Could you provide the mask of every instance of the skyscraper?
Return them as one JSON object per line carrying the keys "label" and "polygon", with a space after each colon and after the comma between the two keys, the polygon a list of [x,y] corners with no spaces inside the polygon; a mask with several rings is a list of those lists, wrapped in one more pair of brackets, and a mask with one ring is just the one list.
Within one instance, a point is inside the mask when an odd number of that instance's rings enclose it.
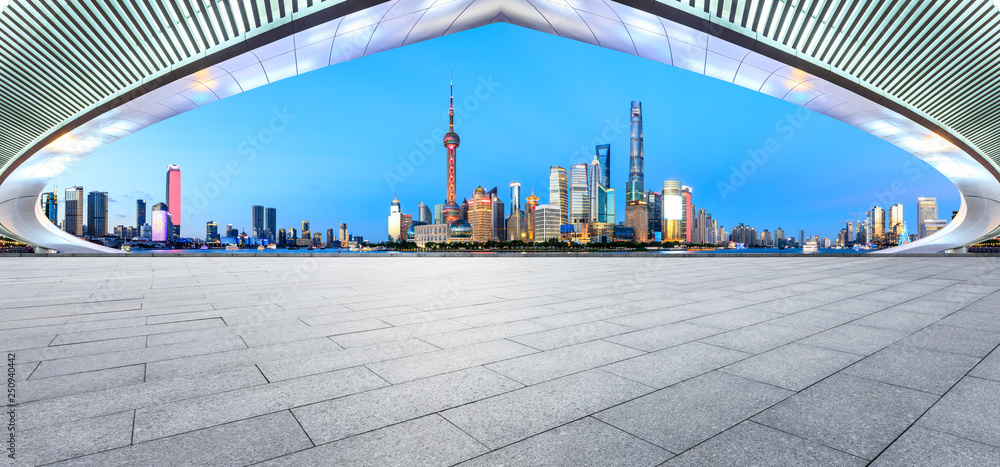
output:
{"label": "skyscraper", "polygon": [[206,224],[206,234],[205,241],[208,242],[219,241],[218,226],[216,222],[212,221],[208,221]]}
{"label": "skyscraper", "polygon": [[48,220],[54,224],[58,224],[58,202],[57,191],[42,193],[41,198],[41,206],[43,214]]}
{"label": "skyscraper", "polygon": [[162,203],[158,203],[153,206],[151,214],[152,220],[152,231],[151,240],[157,242],[170,242],[172,229],[171,222],[171,215],[166,204]]}
{"label": "skyscraper", "polygon": [[601,222],[600,217],[601,212],[605,212],[607,209],[599,205],[603,202],[606,202],[606,189],[603,197],[600,190],[603,186],[603,176],[600,163],[596,154],[595,157],[588,167],[588,195],[590,202],[589,223]]}
{"label": "skyscraper", "polygon": [[595,146],[595,156],[603,170],[603,176],[600,180],[600,184],[606,188],[610,188],[610,144],[604,144]]}
{"label": "skyscraper", "polygon": [[[307,220],[303,220],[301,223],[302,232],[301,233],[303,239],[310,239],[312,236],[312,234],[310,226],[310,222]],[[402,233],[405,234],[405,230],[402,230]]]}
{"label": "skyscraper", "polygon": [[499,195],[497,187],[493,187],[487,194],[490,196],[493,227],[492,239],[501,241],[506,239],[506,229],[505,220],[506,216],[505,205]]}
{"label": "skyscraper", "polygon": [[891,206],[888,215],[888,221],[887,228],[889,235],[889,242],[896,245],[901,237],[899,236],[903,226],[903,204],[896,204]]}
{"label": "skyscraper", "polygon": [[881,243],[885,241],[886,225],[886,218],[884,209],[877,206],[873,206],[871,211],[872,219],[872,227],[873,243]]}
{"label": "skyscraper", "polygon": [[571,167],[569,185],[570,209],[568,223],[583,223],[589,221],[590,213],[590,205],[588,183],[588,164],[578,164]]}
{"label": "skyscraper", "polygon": [[853,242],[855,238],[854,226],[853,222],[849,221],[848,221],[845,228],[846,232],[847,240],[848,243]]}
{"label": "skyscraper", "polygon": [[418,202],[418,219],[419,221],[429,225],[434,223],[434,219],[430,209],[427,205],[422,202]]}
{"label": "skyscraper", "polygon": [[453,84],[453,75],[450,80],[449,132],[444,136],[443,143],[447,151],[447,191],[445,204],[442,209],[442,214],[446,223],[450,224],[460,218],[460,209],[456,202],[456,184],[457,172],[456,165],[457,149],[460,143],[460,138],[454,130]]}
{"label": "skyscraper", "polygon": [[511,202],[510,214],[507,218],[506,225],[506,235],[505,240],[510,241],[526,240],[527,237],[524,224],[524,215],[521,210],[520,201],[521,196],[520,191],[522,185],[518,182],[512,182],[510,185],[510,204]]}
{"label": "skyscraper", "polygon": [[684,202],[681,190],[682,186],[680,181],[666,180],[663,185],[662,200],[662,241],[680,242],[684,240],[681,228],[681,223],[683,219],[683,206]]}
{"label": "skyscraper", "polygon": [[682,213],[681,226],[682,236],[685,242],[692,242],[693,236],[693,212],[694,206],[692,202],[692,188],[688,186],[682,186],[681,190],[682,200]]}
{"label": "skyscraper", "polygon": [[340,223],[339,228],[339,239],[341,247],[346,246],[349,240],[348,227],[346,223]]}
{"label": "skyscraper", "polygon": [[276,208],[265,208],[264,217],[264,233],[267,239],[274,241],[277,230],[277,223]]}
{"label": "skyscraper", "polygon": [[84,236],[83,226],[84,216],[84,205],[83,188],[78,186],[65,189],[65,198],[66,210],[63,228],[66,232],[76,236]]}
{"label": "skyscraper", "polygon": [[925,238],[928,234],[926,226],[927,221],[936,221],[938,218],[936,197],[917,197],[918,229],[918,238]]}
{"label": "skyscraper", "polygon": [[87,235],[94,237],[102,237],[108,235],[108,192],[103,192],[95,191],[88,193],[87,212]]}
{"label": "skyscraper", "polygon": [[265,214],[264,207],[259,205],[252,205],[252,211],[251,234],[254,238],[258,238],[262,235],[264,228],[264,216]]}
{"label": "skyscraper", "polygon": [[136,227],[140,229],[142,225],[146,224],[147,205],[145,199],[138,199],[136,202]]}
{"label": "skyscraper", "polygon": [[558,239],[560,236],[560,227],[562,223],[562,218],[561,207],[548,204],[538,206],[534,209],[535,237],[535,242],[542,242],[552,239]]}
{"label": "skyscraper", "polygon": [[630,114],[630,159],[628,181],[626,185],[626,201],[625,226],[633,228],[635,242],[646,242],[648,238],[648,214],[644,191],[644,171],[643,166],[644,158],[641,102],[632,100]]}
{"label": "skyscraper", "polygon": [[180,166],[171,164],[168,167],[166,175],[166,202],[170,213],[171,223],[171,241],[180,237],[181,223],[181,175]]}
{"label": "skyscraper", "polygon": [[524,214],[525,214],[526,241],[534,241],[536,237],[536,222],[535,211],[538,206],[538,202],[539,198],[532,193],[532,194],[526,197]]}
{"label": "skyscraper", "polygon": [[568,222],[569,206],[567,180],[567,174],[564,168],[557,166],[551,166],[550,171],[549,204],[560,208],[561,218],[561,223],[564,224]]}
{"label": "skyscraper", "polygon": [[[401,209],[398,199],[395,197],[390,206],[390,213],[388,217],[388,240],[391,242],[399,242],[401,239],[401,235],[405,235],[405,230],[403,230],[403,221]],[[304,231],[309,227],[304,222],[303,231]]]}
{"label": "skyscraper", "polygon": [[700,209],[697,211],[696,224],[696,236],[695,243],[702,244],[706,243],[706,227],[707,229],[706,220],[706,213],[704,209]]}
{"label": "skyscraper", "polygon": [[652,190],[645,191],[645,200],[648,212],[648,235],[650,239],[655,238],[654,232],[662,232],[662,195],[659,193]]}
{"label": "skyscraper", "polygon": [[492,239],[494,234],[493,229],[493,215],[492,202],[491,198],[481,186],[475,189],[472,201],[470,204],[470,223],[472,227],[472,242],[484,242]]}

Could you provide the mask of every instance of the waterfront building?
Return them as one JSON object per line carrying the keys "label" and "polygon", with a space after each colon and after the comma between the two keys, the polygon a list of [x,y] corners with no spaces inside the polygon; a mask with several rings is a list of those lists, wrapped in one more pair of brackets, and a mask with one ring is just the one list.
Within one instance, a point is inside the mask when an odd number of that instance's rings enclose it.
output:
{"label": "waterfront building", "polygon": [[589,221],[590,213],[590,205],[588,175],[588,164],[576,164],[570,168],[569,177],[569,193],[570,203],[569,208],[568,223],[579,223]]}
{"label": "waterfront building", "polygon": [[684,198],[682,194],[682,186],[680,181],[668,180],[663,183],[662,202],[662,241],[680,242],[686,240],[682,230],[684,202]]}
{"label": "waterfront building", "polygon": [[473,230],[472,225],[466,220],[460,219],[450,224],[449,228],[448,239],[448,243],[461,242],[468,242],[472,240]]}
{"label": "waterfront building", "polygon": [[434,224],[434,219],[430,209],[427,205],[422,202],[418,202],[418,220],[426,224]]}
{"label": "waterfront building", "polygon": [[926,222],[938,220],[938,211],[936,197],[917,197],[918,229],[918,238],[925,238],[928,234],[925,227]]}
{"label": "waterfront building", "polygon": [[940,230],[946,226],[948,222],[947,220],[939,219],[933,220],[924,220],[925,235],[930,235]]}
{"label": "waterfront building", "polygon": [[558,239],[560,236],[560,228],[562,224],[562,206],[549,204],[538,205],[534,210],[535,242],[543,242],[552,239]]}
{"label": "waterfront building", "polygon": [[278,229],[277,236],[276,245],[280,247],[285,247],[287,244],[287,233],[285,229]]}
{"label": "waterfront building", "polygon": [[505,205],[499,197],[497,186],[486,193],[490,200],[492,227],[492,240],[503,240],[506,238],[505,213]]}
{"label": "waterfront building", "polygon": [[182,208],[181,202],[181,173],[180,166],[172,164],[168,166],[166,177],[166,203],[170,212],[171,226],[170,236],[172,241],[180,237]]}
{"label": "waterfront building", "polygon": [[[589,201],[589,222],[592,223],[600,222],[600,213],[606,211],[606,207],[601,206],[601,202],[606,202],[606,187],[603,187],[603,176],[600,163],[596,154],[595,157],[588,167],[588,186],[587,190]],[[605,188],[605,196],[601,197],[601,188]]]}
{"label": "waterfront building", "polygon": [[462,203],[460,207],[460,219],[468,221],[469,219],[469,207],[468,199],[464,198]]}
{"label": "waterfront building", "polygon": [[274,240],[274,236],[277,230],[277,221],[276,208],[269,207],[265,209],[264,216],[264,236],[269,240]]}
{"label": "waterfront building", "polygon": [[349,241],[348,227],[346,223],[340,223],[339,228],[339,236],[340,246],[347,246]]}
{"label": "waterfront building", "polygon": [[326,236],[327,236],[327,240],[325,245],[327,248],[331,248],[335,246],[334,244],[336,241],[336,237],[334,234],[334,229],[330,228],[331,229],[327,229]]}
{"label": "waterfront building", "polygon": [[610,188],[610,179],[611,181],[610,172],[610,144],[604,144],[595,146],[595,156],[603,172],[603,176],[600,180],[600,185],[606,188]]}
{"label": "waterfront building", "polygon": [[[446,176],[447,184],[446,198],[441,214],[444,218],[445,224],[450,224],[459,219],[467,219],[467,217],[461,215],[460,207],[456,204],[457,198],[456,184],[457,176],[457,149],[460,144],[460,139],[458,134],[454,130],[453,81],[453,76],[451,76],[449,86],[450,101],[449,112],[449,132],[444,135],[443,142],[446,149],[447,165],[447,172]],[[467,215],[467,206],[465,212]]]}
{"label": "waterfront building", "polygon": [[569,207],[567,179],[567,173],[564,168],[557,166],[550,166],[549,205],[555,206],[560,208],[561,216],[561,220],[560,225],[568,223]]}
{"label": "waterfront building", "polygon": [[805,231],[801,230],[799,232],[798,242],[800,247],[804,245],[804,232]]}
{"label": "waterfront building", "polygon": [[102,237],[108,235],[108,192],[93,191],[88,193],[87,206],[87,235],[94,237]]}
{"label": "waterfront building", "polygon": [[58,202],[57,191],[41,193],[40,201],[43,215],[45,217],[54,224],[58,224]]}
{"label": "waterfront building", "polygon": [[648,213],[644,190],[644,156],[642,118],[641,102],[632,100],[630,112],[630,159],[628,181],[626,185],[625,226],[633,228],[635,242],[646,242],[648,238]]}
{"label": "waterfront building", "polygon": [[[403,225],[403,220],[400,203],[394,195],[394,199],[391,203],[390,208],[390,213],[388,217],[388,241],[393,242],[399,242],[405,232]],[[302,229],[308,229],[305,224]]]}
{"label": "waterfront building", "polygon": [[427,243],[447,243],[449,239],[450,228],[448,224],[429,224],[414,226],[414,235],[413,240],[419,248],[425,247]]}
{"label": "waterfront building", "polygon": [[884,209],[877,206],[872,206],[872,224],[874,243],[881,243],[885,241],[886,227],[886,217]]}
{"label": "waterfront building", "polygon": [[655,233],[659,231],[662,235],[662,195],[658,192],[651,190],[645,191],[645,200],[648,212],[648,235],[651,240],[655,237]]}
{"label": "waterfront building", "polygon": [[65,189],[65,218],[63,224],[63,230],[71,234],[79,237],[84,235],[83,225],[85,212],[84,209],[84,203],[83,188],[78,186]]}
{"label": "waterfront building", "polygon": [[532,190],[532,194],[526,197],[524,214],[526,233],[525,241],[530,242],[535,241],[536,226],[535,213],[538,203],[539,198],[534,195]]}
{"label": "waterfront building", "polygon": [[[408,233],[414,221],[411,214],[402,214],[402,228],[401,232]],[[407,238],[409,237],[404,237]]]}
{"label": "waterfront building", "polygon": [[780,248],[784,245],[785,241],[785,234],[784,230],[779,226],[775,231],[775,246]]}
{"label": "waterfront building", "polygon": [[853,222],[849,221],[846,223],[845,232],[848,245],[853,242],[855,237],[854,232],[854,226]]}
{"label": "waterfront building", "polygon": [[138,199],[136,202],[136,228],[142,228],[140,227],[148,222],[146,220],[147,216],[147,205],[146,200],[142,199]]}
{"label": "waterfront building", "polygon": [[684,241],[690,243],[693,239],[693,213],[694,206],[692,202],[692,188],[688,186],[682,186],[681,192],[682,198],[682,209],[681,230]]}
{"label": "waterfront building", "polygon": [[264,218],[265,214],[264,207],[259,205],[253,205],[252,208],[251,231],[251,235],[256,238],[260,236],[264,229]]}
{"label": "waterfront building", "polygon": [[[700,209],[697,211],[696,226],[696,231],[697,237],[695,242],[701,244],[707,243],[706,232],[707,225],[706,224],[706,214],[705,209]],[[755,240],[751,240],[751,242],[755,243]]]}
{"label": "waterfront building", "polygon": [[524,214],[521,210],[520,203],[520,192],[521,184],[513,181],[510,185],[511,206],[509,215],[506,220],[506,233],[505,240],[510,241],[527,241],[527,236],[524,221]]}
{"label": "waterfront building", "polygon": [[888,242],[894,245],[898,243],[900,238],[900,233],[902,229],[903,219],[903,204],[895,204],[890,207],[888,214],[887,232]]}
{"label": "waterfront building", "polygon": [[614,241],[615,231],[616,226],[612,223],[595,222],[588,225],[589,233],[589,241],[592,243],[608,243]]}
{"label": "waterfront building", "polygon": [[205,241],[208,242],[219,241],[218,226],[216,222],[212,221],[208,221],[206,224],[206,234]]}
{"label": "waterfront building", "polygon": [[472,227],[472,242],[485,242],[494,238],[493,223],[493,214],[492,199],[480,185],[475,189],[472,202],[470,204],[470,223]]}
{"label": "waterfront building", "polygon": [[443,207],[446,205],[443,203],[434,205],[434,210],[433,217],[434,223],[444,223],[445,221],[443,215]]}
{"label": "waterfront building", "polygon": [[153,206],[151,214],[152,221],[151,236],[151,241],[171,243],[171,236],[173,231],[171,217],[168,207],[165,203],[158,203]]}

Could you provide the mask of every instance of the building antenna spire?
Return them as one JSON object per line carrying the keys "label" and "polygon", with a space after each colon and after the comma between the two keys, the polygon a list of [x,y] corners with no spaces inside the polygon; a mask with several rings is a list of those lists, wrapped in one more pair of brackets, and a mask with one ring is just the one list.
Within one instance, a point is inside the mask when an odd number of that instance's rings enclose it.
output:
{"label": "building antenna spire", "polygon": [[450,72],[450,98],[449,121],[449,128],[452,133],[454,130],[454,118],[453,95],[453,68]]}

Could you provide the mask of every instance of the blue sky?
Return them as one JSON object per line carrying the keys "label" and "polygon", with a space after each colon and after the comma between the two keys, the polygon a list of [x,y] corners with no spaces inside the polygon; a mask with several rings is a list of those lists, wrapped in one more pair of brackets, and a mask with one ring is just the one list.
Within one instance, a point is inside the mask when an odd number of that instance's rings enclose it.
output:
{"label": "blue sky", "polygon": [[[847,220],[856,220],[867,208],[902,203],[911,234],[916,231],[916,197],[937,196],[940,217],[947,219],[960,205],[957,189],[943,176],[905,151],[838,121],[734,85],[652,61],[507,24],[495,24],[317,70],[237,95],[156,124],[95,153],[53,181],[60,189],[74,185],[111,194],[109,226],[135,224],[135,198],[146,198],[150,205],[164,201],[166,165],[181,164],[183,201],[182,236],[203,237],[207,220],[250,230],[251,204],[277,208],[279,228],[300,227],[301,220],[311,220],[313,232],[348,223],[351,233],[373,240],[385,239],[389,204],[396,192],[405,212],[417,215],[418,201],[432,206],[445,200],[445,152],[440,140],[447,127],[449,67],[454,67],[458,135],[458,198],[470,197],[476,186],[497,187],[506,199],[510,181],[522,182],[522,197],[533,192],[548,203],[548,168],[591,161],[595,143],[611,143],[612,186],[623,192],[628,173],[628,112],[632,99],[643,104],[646,188],[661,191],[664,180],[674,179],[692,187],[695,207],[707,209],[728,231],[740,222],[758,228],[834,238]],[[619,222],[624,211],[624,194],[618,197]]]}

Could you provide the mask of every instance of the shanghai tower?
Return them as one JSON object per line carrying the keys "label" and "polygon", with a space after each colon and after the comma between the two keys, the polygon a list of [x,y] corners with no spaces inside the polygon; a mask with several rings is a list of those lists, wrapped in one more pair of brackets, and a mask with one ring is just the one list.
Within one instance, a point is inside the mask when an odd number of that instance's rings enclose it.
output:
{"label": "shanghai tower", "polygon": [[445,223],[450,224],[460,219],[460,208],[456,203],[456,154],[460,141],[459,137],[454,130],[453,84],[453,76],[450,81],[449,132],[445,134],[443,141],[444,146],[447,151],[447,189],[446,202],[442,209],[442,213]]}
{"label": "shanghai tower", "polygon": [[648,214],[644,196],[643,155],[643,139],[641,102],[632,100],[630,114],[630,153],[629,176],[626,188],[626,198],[625,225],[633,229],[634,241],[639,242],[646,242],[648,229]]}

